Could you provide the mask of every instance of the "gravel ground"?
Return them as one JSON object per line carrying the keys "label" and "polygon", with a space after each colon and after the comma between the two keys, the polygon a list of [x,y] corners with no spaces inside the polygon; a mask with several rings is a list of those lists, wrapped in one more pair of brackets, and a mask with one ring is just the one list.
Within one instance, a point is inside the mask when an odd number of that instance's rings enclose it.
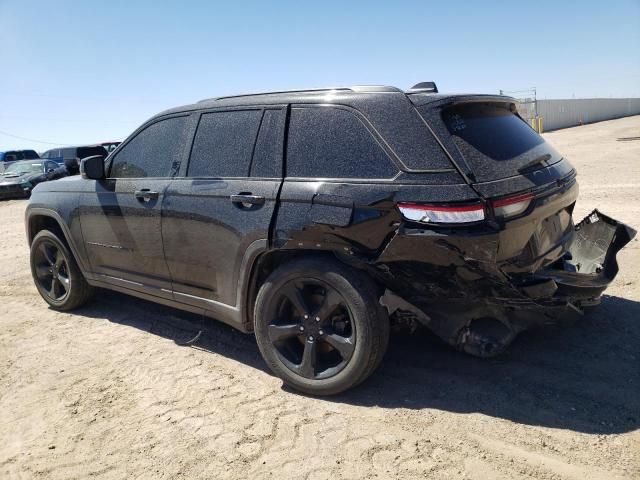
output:
{"label": "gravel ground", "polygon": [[[23,224],[25,201],[0,201],[0,322],[0,478],[298,478],[312,478],[567,479],[640,478],[640,303],[638,240],[631,243],[620,255],[621,272],[598,310],[574,326],[524,333],[505,355],[487,362],[452,351],[424,332],[394,336],[383,365],[369,381],[351,392],[329,399],[308,398],[289,391],[266,370],[253,339],[214,321],[204,321],[205,332],[195,347],[177,346],[200,328],[201,318],[114,293],[101,292],[99,301],[72,314],[51,311],[39,297],[31,281]],[[544,135],[578,167],[582,193],[575,212],[580,219],[594,207],[637,228],[640,224],[640,141],[616,141],[617,137],[640,136],[640,116],[554,132]]]}

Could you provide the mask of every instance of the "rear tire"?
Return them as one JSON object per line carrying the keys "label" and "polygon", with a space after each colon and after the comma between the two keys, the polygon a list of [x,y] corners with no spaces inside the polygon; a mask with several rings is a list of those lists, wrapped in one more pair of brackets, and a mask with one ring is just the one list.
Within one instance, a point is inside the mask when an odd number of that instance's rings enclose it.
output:
{"label": "rear tire", "polygon": [[342,392],[360,383],[372,374],[383,358],[389,340],[389,321],[387,313],[378,302],[378,288],[369,276],[335,260],[322,258],[292,261],[275,270],[267,279],[257,295],[254,322],[256,339],[263,357],[275,374],[294,389],[313,395],[330,395]]}
{"label": "rear tire", "polygon": [[33,280],[41,296],[52,308],[62,311],[72,310],[85,304],[94,294],[94,288],[87,283],[74,258],[65,244],[57,235],[47,230],[42,230],[35,237],[31,245],[30,262]]}

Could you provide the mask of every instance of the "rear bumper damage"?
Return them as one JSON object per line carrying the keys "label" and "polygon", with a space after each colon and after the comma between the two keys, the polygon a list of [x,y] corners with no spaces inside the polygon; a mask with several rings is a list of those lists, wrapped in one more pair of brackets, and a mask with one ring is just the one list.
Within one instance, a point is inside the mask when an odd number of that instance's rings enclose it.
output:
{"label": "rear bumper damage", "polygon": [[388,288],[380,301],[395,316],[408,315],[427,327],[446,342],[470,354],[486,357],[498,354],[522,331],[533,327],[570,321],[582,316],[584,308],[598,304],[602,293],[613,280],[618,272],[616,255],[635,235],[635,230],[595,210],[583,220],[567,235],[558,259],[538,270],[512,273],[506,264],[498,261],[499,235],[490,231],[461,235],[424,229],[403,229],[396,234],[373,265],[376,274]]}

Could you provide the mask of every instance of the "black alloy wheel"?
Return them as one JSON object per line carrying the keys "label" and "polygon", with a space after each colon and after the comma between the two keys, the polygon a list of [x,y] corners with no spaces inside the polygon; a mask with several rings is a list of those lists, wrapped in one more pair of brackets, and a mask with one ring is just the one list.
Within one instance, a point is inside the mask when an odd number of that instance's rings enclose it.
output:
{"label": "black alloy wheel", "polygon": [[71,279],[69,273],[69,269],[68,262],[63,252],[51,240],[45,240],[39,243],[38,247],[34,253],[33,259],[36,277],[35,279],[41,291],[46,292],[46,294],[53,302],[63,302],[68,295],[71,288]]}
{"label": "black alloy wheel", "polygon": [[31,244],[30,261],[32,276],[38,291],[44,300],[53,308],[57,310],[67,311],[79,307],[88,301],[94,295],[94,288],[88,284],[69,249],[66,243],[53,232],[46,230],[41,230],[34,238]]}
{"label": "black alloy wheel", "polygon": [[352,357],[356,341],[355,328],[346,302],[337,290],[322,281],[309,278],[290,280],[280,289],[274,302],[276,310],[268,328],[269,338],[283,363],[295,373],[309,379],[321,379],[330,377],[341,371]]}
{"label": "black alloy wheel", "polygon": [[389,321],[387,313],[378,301],[382,291],[370,276],[328,256],[311,256],[289,260],[274,270],[261,286],[255,302],[254,329],[259,349],[268,366],[288,385],[300,391],[314,395],[333,395],[356,386],[370,376],[382,360],[388,343]]}

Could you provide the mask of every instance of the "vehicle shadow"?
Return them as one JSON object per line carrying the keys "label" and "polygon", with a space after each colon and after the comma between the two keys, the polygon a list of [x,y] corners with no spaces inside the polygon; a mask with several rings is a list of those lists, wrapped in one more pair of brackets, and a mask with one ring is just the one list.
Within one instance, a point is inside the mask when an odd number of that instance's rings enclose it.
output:
{"label": "vehicle shadow", "polygon": [[[459,413],[478,413],[519,423],[597,434],[622,433],[640,428],[640,303],[615,296],[605,296],[601,307],[573,325],[562,327],[550,327],[523,333],[506,354],[495,359],[482,360],[452,350],[426,331],[393,334],[387,355],[378,371],[361,386],[336,396],[319,398],[320,401],[387,408],[421,409],[428,408]],[[257,369],[267,371],[253,336],[243,334],[221,323],[112,292],[104,292],[103,299],[79,311],[81,315],[108,319],[113,322],[134,327],[182,343],[194,337],[199,330],[204,330],[193,347],[229,357]],[[287,392],[298,394],[284,386]]]}

